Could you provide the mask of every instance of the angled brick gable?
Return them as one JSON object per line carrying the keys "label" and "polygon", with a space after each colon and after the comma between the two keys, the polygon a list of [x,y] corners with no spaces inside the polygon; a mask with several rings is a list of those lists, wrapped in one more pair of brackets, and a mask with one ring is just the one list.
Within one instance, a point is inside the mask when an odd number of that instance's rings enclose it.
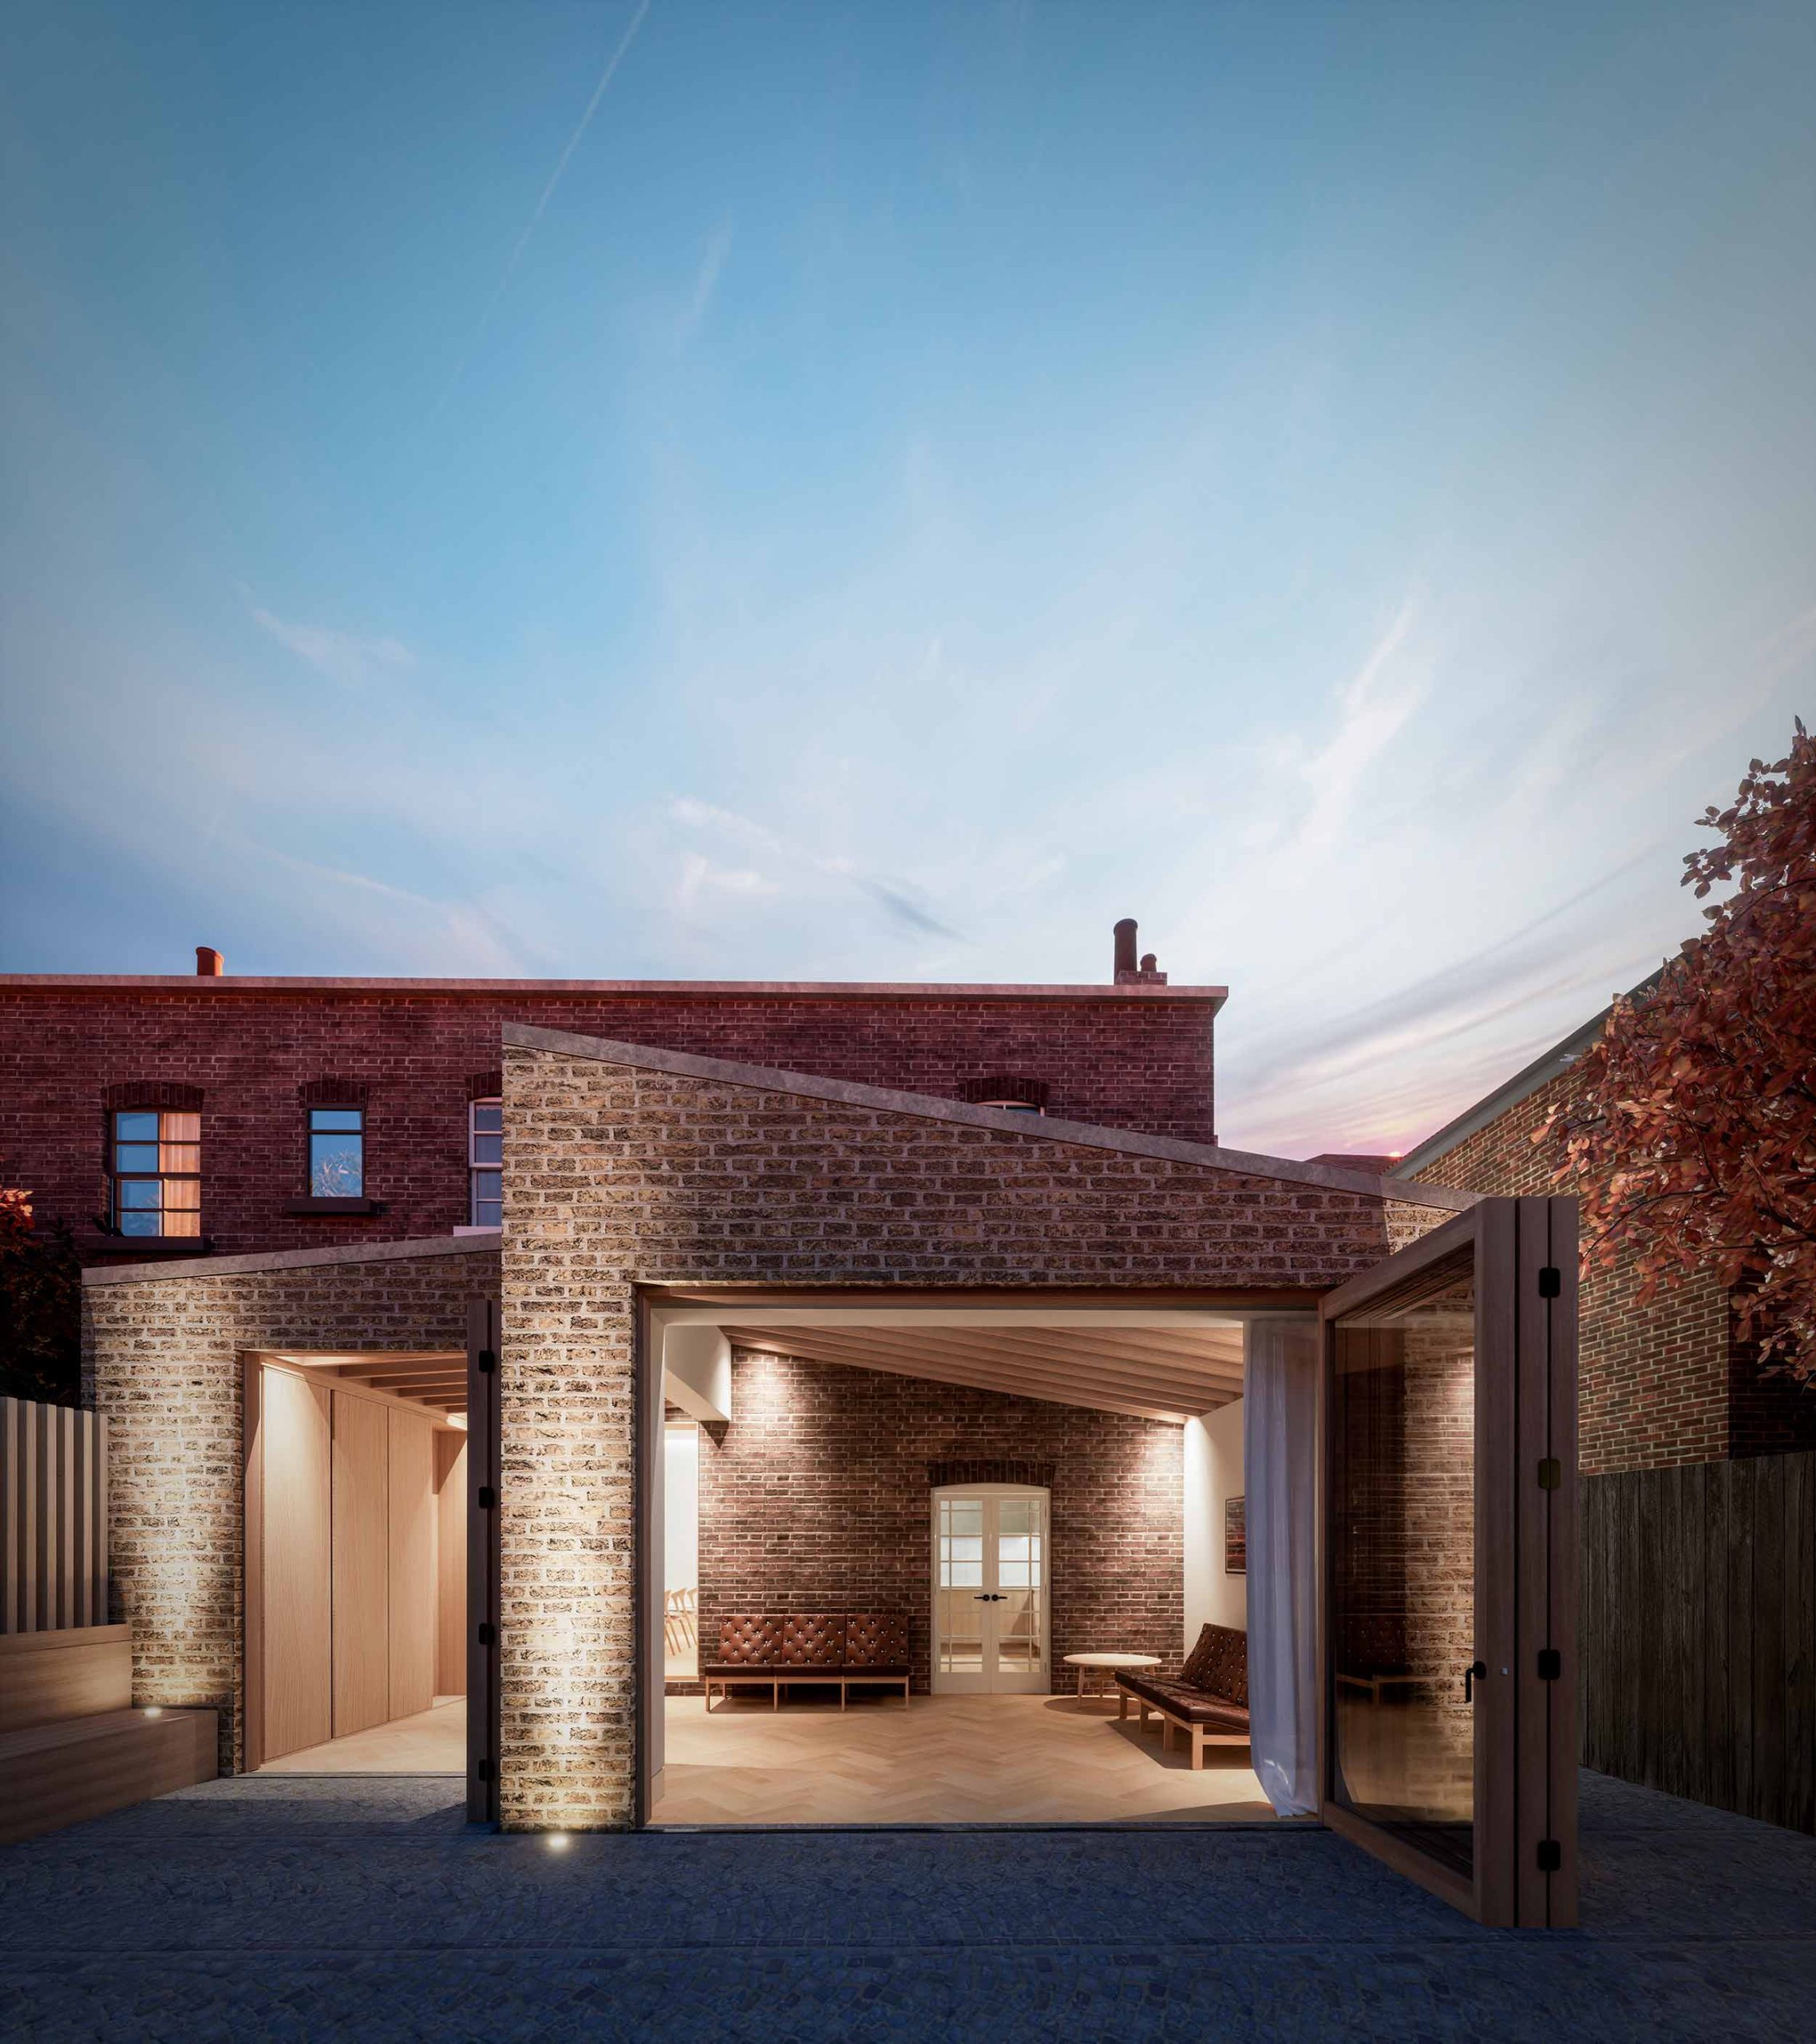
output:
{"label": "angled brick gable", "polygon": [[503,1274],[503,1807],[506,1824],[625,1827],[634,1818],[635,1288],[713,1281],[778,1285],[1268,1288],[1298,1301],[1365,1268],[1470,1200],[1419,1187],[1391,1201],[1379,1179],[755,1068],[513,1028],[505,1032],[506,1173]]}

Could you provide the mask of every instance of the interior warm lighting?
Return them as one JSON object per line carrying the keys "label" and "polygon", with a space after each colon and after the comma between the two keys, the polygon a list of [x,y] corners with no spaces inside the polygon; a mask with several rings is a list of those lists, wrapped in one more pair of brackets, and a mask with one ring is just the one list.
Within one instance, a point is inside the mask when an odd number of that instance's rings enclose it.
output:
{"label": "interior warm lighting", "polygon": [[548,1834],[546,1841],[549,1850],[555,1851],[564,1849],[570,1843],[569,1834],[564,1832],[556,1832]]}
{"label": "interior warm lighting", "polygon": [[156,1717],[161,1715],[161,1706],[148,1706],[144,1709],[143,1714],[148,1717]]}
{"label": "interior warm lighting", "polygon": [[468,1422],[465,1412],[454,1412],[447,1414],[447,1422],[452,1428],[463,1431],[467,1430]]}

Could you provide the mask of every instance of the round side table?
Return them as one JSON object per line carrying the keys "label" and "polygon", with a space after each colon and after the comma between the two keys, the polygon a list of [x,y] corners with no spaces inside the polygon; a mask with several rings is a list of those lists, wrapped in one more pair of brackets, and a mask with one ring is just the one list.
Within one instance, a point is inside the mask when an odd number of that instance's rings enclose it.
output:
{"label": "round side table", "polygon": [[1064,1664],[1078,1669],[1076,1695],[1082,1699],[1086,1695],[1085,1680],[1086,1670],[1105,1671],[1106,1678],[1115,1670],[1152,1668],[1161,1666],[1161,1657],[1143,1654],[1109,1652],[1071,1653],[1063,1657]]}

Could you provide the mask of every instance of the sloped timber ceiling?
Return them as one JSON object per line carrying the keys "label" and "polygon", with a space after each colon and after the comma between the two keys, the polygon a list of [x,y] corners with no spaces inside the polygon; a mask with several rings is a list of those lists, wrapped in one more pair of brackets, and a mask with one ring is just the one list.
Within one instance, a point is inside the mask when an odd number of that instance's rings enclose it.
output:
{"label": "sloped timber ceiling", "polygon": [[320,1369],[341,1380],[358,1383],[448,1415],[465,1412],[467,1404],[467,1360],[463,1351],[402,1351],[347,1353],[292,1350],[273,1353],[281,1360]]}
{"label": "sloped timber ceiling", "polygon": [[1217,1408],[1241,1396],[1243,1338],[1240,1328],[1140,1329],[980,1326],[876,1327],[740,1325],[726,1324],[722,1330],[734,1346],[1177,1423]]}

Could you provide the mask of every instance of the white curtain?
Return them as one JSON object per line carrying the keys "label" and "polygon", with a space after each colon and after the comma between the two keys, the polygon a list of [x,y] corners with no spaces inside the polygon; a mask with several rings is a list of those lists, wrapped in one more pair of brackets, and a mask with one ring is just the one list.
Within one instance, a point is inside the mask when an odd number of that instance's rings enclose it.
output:
{"label": "white curtain", "polygon": [[1315,1814],[1318,1803],[1314,1745],[1319,1700],[1316,1686],[1316,1615],[1315,1439],[1319,1327],[1316,1320],[1257,1320],[1248,1326],[1244,1401],[1244,1434],[1251,1751],[1254,1769],[1276,1815]]}

